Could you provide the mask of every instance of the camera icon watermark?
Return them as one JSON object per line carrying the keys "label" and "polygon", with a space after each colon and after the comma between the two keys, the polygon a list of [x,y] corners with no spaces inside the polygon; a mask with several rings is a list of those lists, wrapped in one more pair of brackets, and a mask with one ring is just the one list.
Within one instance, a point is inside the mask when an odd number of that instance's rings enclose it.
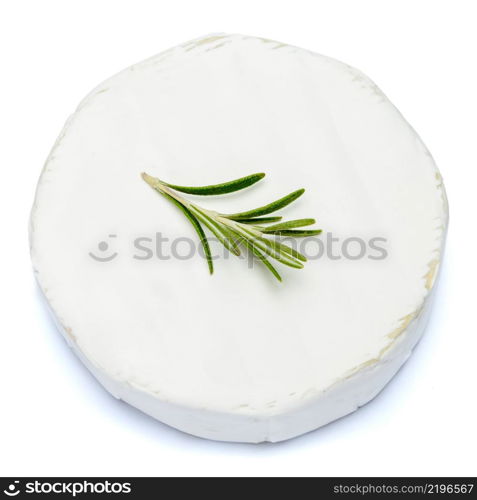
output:
{"label": "camera icon watermark", "polygon": [[[110,262],[118,256],[118,252],[111,252],[110,245],[112,243],[107,240],[100,240],[97,245],[97,250],[94,252],[89,252],[89,256],[93,259],[99,262]],[[117,238],[117,234],[109,234],[107,239],[112,239]]]}
{"label": "camera icon watermark", "polygon": [[7,486],[7,488],[2,492],[6,495],[10,497],[14,497],[21,493],[20,486],[20,482],[19,480],[15,480]]}

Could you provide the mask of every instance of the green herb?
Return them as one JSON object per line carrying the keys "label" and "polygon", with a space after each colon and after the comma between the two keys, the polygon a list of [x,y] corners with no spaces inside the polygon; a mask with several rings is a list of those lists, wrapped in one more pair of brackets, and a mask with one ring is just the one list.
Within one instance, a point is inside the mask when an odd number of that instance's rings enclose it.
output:
{"label": "green herb", "polygon": [[160,181],[164,185],[174,190],[189,194],[202,195],[217,195],[231,193],[243,189],[252,185],[261,180],[266,175],[263,173],[257,173],[235,180],[219,184],[206,186],[194,187],[181,186],[170,184]]}
{"label": "green herb", "polygon": [[297,199],[304,193],[305,189],[300,189],[264,206],[249,211],[232,214],[223,214],[210,210],[205,209],[181,197],[177,192],[199,195],[214,195],[230,193],[249,187],[262,179],[266,175],[262,173],[254,174],[232,181],[214,185],[190,187],[169,184],[143,172],[142,178],[153,188],[166,198],[175,204],[187,217],[196,231],[204,250],[208,265],[210,274],[213,274],[213,264],[209,244],[201,224],[205,226],[227,249],[236,255],[240,255],[239,245],[243,246],[265,265],[280,282],[282,277],[268,259],[271,258],[287,266],[298,269],[303,268],[306,257],[291,247],[274,239],[268,239],[267,236],[307,237],[320,234],[322,230],[309,230],[295,229],[315,224],[315,219],[300,219],[283,222],[269,226],[262,225],[282,221],[281,216],[263,217],[288,205]]}
{"label": "green herb", "polygon": [[245,224],[258,224],[276,222],[282,220],[282,217],[278,216],[276,217],[259,217],[247,219],[240,219],[240,223]]}
{"label": "green herb", "polygon": [[303,231],[297,230],[273,230],[275,231],[263,230],[264,234],[271,234],[283,236],[302,237],[308,237],[317,235],[321,234],[322,230],[301,230]]}
{"label": "green herb", "polygon": [[315,219],[300,219],[296,220],[293,220],[270,226],[269,225],[266,229],[267,232],[289,229],[298,227],[302,227],[312,225],[316,223]]}
{"label": "green herb", "polygon": [[272,213],[288,205],[294,201],[302,195],[305,191],[305,189],[300,189],[289,194],[277,200],[266,205],[249,211],[227,215],[228,218],[234,220],[248,219]]}
{"label": "green herb", "polygon": [[199,222],[192,212],[186,206],[176,199],[167,193],[158,191],[173,203],[184,213],[191,223],[196,231],[202,244],[207,261],[210,274],[213,274],[213,264],[210,249],[207,238]]}

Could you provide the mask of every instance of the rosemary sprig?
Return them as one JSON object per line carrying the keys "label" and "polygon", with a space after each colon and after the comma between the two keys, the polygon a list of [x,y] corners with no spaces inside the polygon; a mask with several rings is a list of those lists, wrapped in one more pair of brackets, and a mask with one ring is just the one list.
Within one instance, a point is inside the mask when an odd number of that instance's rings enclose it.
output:
{"label": "rosemary sprig", "polygon": [[[180,196],[176,191],[197,195],[214,195],[230,193],[249,187],[262,179],[266,175],[262,173],[254,174],[232,181],[214,185],[190,187],[170,184],[143,172],[142,177],[150,186],[177,206],[187,217],[196,231],[204,250],[208,265],[210,274],[213,274],[213,263],[209,245],[201,223],[230,251],[236,255],[240,255],[240,245],[242,245],[266,266],[277,279],[281,282],[281,276],[267,258],[271,258],[292,268],[301,269],[306,261],[306,257],[291,247],[274,239],[268,239],[267,236],[277,236],[308,237],[320,234],[322,230],[311,230],[295,229],[315,224],[315,219],[300,219],[283,222],[281,216],[263,217],[280,209],[295,201],[304,193],[305,189],[300,189],[266,205],[249,211],[231,214],[222,214],[215,211],[205,209]],[[275,222],[280,222],[270,226],[263,226]]]}

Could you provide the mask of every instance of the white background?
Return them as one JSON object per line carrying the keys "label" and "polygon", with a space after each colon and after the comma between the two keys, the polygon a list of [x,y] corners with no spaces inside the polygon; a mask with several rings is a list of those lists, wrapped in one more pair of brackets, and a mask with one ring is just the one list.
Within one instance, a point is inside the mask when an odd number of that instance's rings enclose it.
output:
{"label": "white background", "polygon": [[[0,316],[0,475],[477,475],[476,388],[477,345],[476,310],[477,215],[476,94],[477,5],[471,0],[328,1],[194,0],[149,1],[135,0],[30,1],[3,0],[0,6],[0,149],[1,153],[0,206],[1,227],[0,290],[2,308]],[[109,396],[70,352],[42,305],[30,268],[27,229],[29,211],[40,169],[65,120],[81,98],[98,83],[127,66],[184,41],[216,31],[257,35],[296,45],[343,60],[371,76],[421,135],[442,170],[452,211],[447,250],[433,316],[425,335],[412,357],[380,396],[357,412],[306,436],[279,444],[245,445],[210,442],[172,430]]]}

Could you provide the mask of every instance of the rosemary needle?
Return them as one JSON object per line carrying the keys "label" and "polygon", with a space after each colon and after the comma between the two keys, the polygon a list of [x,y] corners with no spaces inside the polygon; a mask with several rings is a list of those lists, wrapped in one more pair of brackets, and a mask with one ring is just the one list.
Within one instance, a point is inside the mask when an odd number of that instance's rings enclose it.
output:
{"label": "rosemary needle", "polygon": [[193,187],[173,185],[160,181],[166,186],[177,191],[189,194],[202,195],[217,195],[231,193],[245,188],[251,186],[265,177],[265,173],[256,173],[231,181],[219,184],[213,185]]}

